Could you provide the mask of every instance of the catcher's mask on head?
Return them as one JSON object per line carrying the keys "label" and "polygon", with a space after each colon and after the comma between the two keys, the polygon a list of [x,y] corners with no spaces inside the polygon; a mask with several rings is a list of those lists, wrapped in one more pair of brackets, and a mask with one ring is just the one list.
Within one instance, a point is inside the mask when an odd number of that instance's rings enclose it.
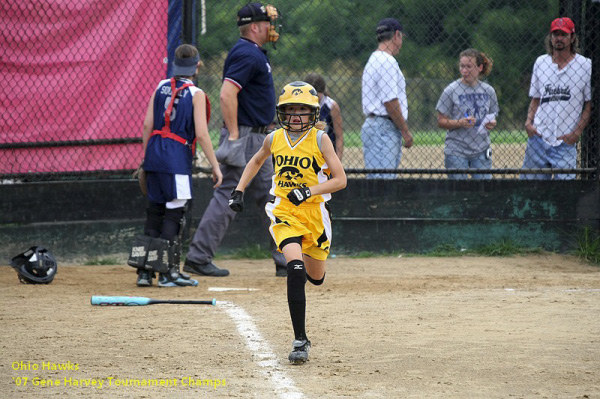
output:
{"label": "catcher's mask on head", "polygon": [[276,48],[276,43],[280,36],[282,28],[282,24],[277,24],[277,20],[281,19],[281,15],[276,7],[270,4],[265,6],[257,2],[247,4],[238,11],[238,18],[237,25],[240,26],[259,21],[267,21],[271,23],[267,33],[267,42],[271,42],[273,44],[273,48]]}
{"label": "catcher's mask on head", "polygon": [[[280,125],[290,132],[302,132],[307,130],[314,126],[318,120],[320,111],[319,101],[317,93],[313,86],[303,81],[295,81],[285,86],[280,94],[277,106],[277,115]],[[313,110],[309,113],[304,114],[290,113],[286,112],[287,105],[305,105]],[[301,123],[300,128],[292,128],[290,122],[292,116],[309,116],[308,123]]]}
{"label": "catcher's mask on head", "polygon": [[57,264],[55,258],[46,248],[38,246],[33,246],[26,251],[12,258],[11,262],[11,266],[17,271],[20,282],[26,284],[48,284],[52,282],[57,272]]}
{"label": "catcher's mask on head", "polygon": [[282,32],[282,25],[277,23],[281,18],[281,14],[279,12],[277,8],[272,5],[267,5],[266,10],[269,17],[270,25],[268,33],[268,42],[271,42],[273,44],[273,48],[276,49],[276,44]]}

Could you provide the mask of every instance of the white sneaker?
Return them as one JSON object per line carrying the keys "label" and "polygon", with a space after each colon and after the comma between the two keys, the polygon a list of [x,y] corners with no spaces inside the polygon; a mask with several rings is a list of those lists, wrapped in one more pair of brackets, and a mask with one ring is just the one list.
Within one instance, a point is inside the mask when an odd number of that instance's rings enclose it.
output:
{"label": "white sneaker", "polygon": [[162,287],[179,287],[194,286],[192,287],[198,286],[198,281],[194,279],[189,279],[191,278],[186,279],[181,276],[179,276],[174,280],[169,279],[166,275],[160,273],[157,286]]}

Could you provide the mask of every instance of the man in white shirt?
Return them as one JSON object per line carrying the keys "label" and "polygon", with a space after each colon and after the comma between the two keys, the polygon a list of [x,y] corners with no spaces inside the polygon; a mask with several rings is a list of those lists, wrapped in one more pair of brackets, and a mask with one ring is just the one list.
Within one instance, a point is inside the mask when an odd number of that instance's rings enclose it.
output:
{"label": "man in white shirt", "polygon": [[[575,26],[570,18],[562,17],[554,20],[551,25],[551,32],[547,40],[548,54],[538,57],[534,65],[529,95],[532,97],[525,125],[529,138],[523,164],[524,169],[542,168],[565,169],[574,169],[577,165],[577,150],[576,145],[590,119],[591,109],[591,60],[578,54],[578,41],[575,31]],[[549,174],[521,174],[521,179],[543,179],[548,180],[553,177]],[[558,180],[575,179],[575,174],[557,174],[553,178]]]}
{"label": "man in white shirt", "polygon": [[[407,125],[408,107],[406,92],[406,81],[394,56],[398,54],[402,46],[403,36],[403,28],[399,21],[393,18],[385,18],[379,22],[376,29],[378,44],[377,50],[372,53],[365,67],[362,77],[362,106],[366,119],[361,130],[365,168],[370,169],[397,169],[400,163],[403,143],[406,148],[410,148],[414,142]],[[389,173],[370,173],[367,178],[374,178],[393,179],[396,175]]]}

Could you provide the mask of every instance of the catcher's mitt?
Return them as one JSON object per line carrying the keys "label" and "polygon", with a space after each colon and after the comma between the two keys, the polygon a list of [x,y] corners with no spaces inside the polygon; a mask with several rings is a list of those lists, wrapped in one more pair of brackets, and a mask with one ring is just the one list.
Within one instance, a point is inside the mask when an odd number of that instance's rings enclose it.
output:
{"label": "catcher's mitt", "polygon": [[144,169],[143,168],[143,160],[142,162],[136,171],[133,173],[132,178],[137,179],[142,193],[144,194],[142,195],[147,195],[147,184],[146,173]]}

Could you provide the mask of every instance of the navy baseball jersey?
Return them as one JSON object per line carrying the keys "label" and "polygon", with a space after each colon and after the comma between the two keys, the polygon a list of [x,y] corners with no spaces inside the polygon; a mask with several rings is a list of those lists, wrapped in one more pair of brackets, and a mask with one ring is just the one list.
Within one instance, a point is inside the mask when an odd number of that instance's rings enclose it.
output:
{"label": "navy baseball jersey", "polygon": [[323,98],[320,104],[320,112],[319,119],[326,122],[327,126],[326,131],[335,149],[336,141],[335,133],[331,114],[331,110],[333,102],[331,98],[327,96],[323,96]]}
{"label": "navy baseball jersey", "polygon": [[267,126],[274,120],[276,102],[271,67],[265,51],[254,42],[241,37],[229,52],[224,65],[223,79],[235,84],[240,90],[238,97],[238,124],[250,126]]}
{"label": "navy baseball jersey", "polygon": [[[171,115],[170,130],[187,141],[190,146],[185,145],[170,138],[166,138],[156,135],[150,137],[145,154],[144,167],[145,171],[192,175],[192,163],[194,151],[190,148],[195,138],[195,127],[193,115],[193,95],[201,89],[191,86],[179,92],[173,106],[173,110]],[[171,79],[161,80],[156,90],[154,102],[154,131],[161,130],[165,124],[165,112],[171,101]],[[194,83],[185,79],[181,79],[176,82],[176,87],[180,87],[185,84]]]}

